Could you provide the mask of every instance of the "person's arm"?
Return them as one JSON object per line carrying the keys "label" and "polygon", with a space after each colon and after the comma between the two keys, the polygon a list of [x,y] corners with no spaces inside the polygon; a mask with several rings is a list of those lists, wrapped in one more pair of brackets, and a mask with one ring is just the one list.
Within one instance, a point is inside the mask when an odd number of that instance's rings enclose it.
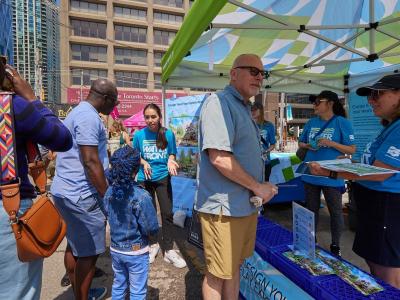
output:
{"label": "person's arm", "polygon": [[176,158],[174,154],[173,154],[169,155],[167,166],[170,174],[170,175],[175,176],[178,174],[179,165],[176,161]]}
{"label": "person's arm", "polygon": [[273,196],[277,194],[278,190],[277,186],[268,182],[260,183],[258,182],[243,169],[239,163],[235,158],[232,153],[226,151],[214,149],[207,149],[211,164],[223,175],[232,181],[252,191],[255,195],[260,197],[263,199],[263,203],[265,203],[272,199]]}
{"label": "person's arm", "polygon": [[176,161],[176,154],[177,152],[175,135],[172,131],[168,130],[166,133],[168,138],[168,161],[167,165],[170,175],[175,176],[178,174],[179,165]]}
{"label": "person's arm", "polygon": [[130,141],[131,142],[129,134],[127,132],[123,131],[123,137],[126,145],[130,145]]}
{"label": "person's arm", "polygon": [[104,172],[103,166],[99,158],[98,146],[79,145],[79,148],[82,159],[82,163],[90,182],[91,182],[96,189],[100,196],[103,197],[107,189],[107,183],[106,178]]}
{"label": "person's arm", "polygon": [[329,147],[334,148],[344,154],[354,154],[356,150],[356,145],[347,145],[341,144],[331,140],[323,138],[322,138],[318,140],[318,145],[324,147]]}
{"label": "person's arm", "polygon": [[273,145],[270,145],[268,149],[265,151],[270,152],[275,149],[275,144],[271,144]]}
{"label": "person's arm", "polygon": [[[324,176],[328,177],[331,175],[337,175],[337,178],[340,178],[348,180],[352,180],[357,181],[357,180],[378,181],[384,181],[392,176],[394,174],[381,174],[371,175],[359,176],[355,174],[347,172],[333,172],[329,170],[323,168],[316,162],[309,163],[309,167],[311,174],[319,176]],[[373,165],[374,166],[389,169],[396,170],[400,170],[399,168],[395,168],[380,161],[376,160]]]}

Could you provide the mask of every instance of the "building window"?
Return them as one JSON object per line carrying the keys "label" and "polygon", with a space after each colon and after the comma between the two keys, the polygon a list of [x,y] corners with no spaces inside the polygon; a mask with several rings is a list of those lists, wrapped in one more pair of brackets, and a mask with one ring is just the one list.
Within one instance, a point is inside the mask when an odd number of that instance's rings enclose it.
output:
{"label": "building window", "polygon": [[116,83],[117,87],[136,88],[147,88],[147,73],[133,72],[128,72],[116,71],[115,74]]}
{"label": "building window", "polygon": [[146,50],[118,48],[115,48],[115,63],[118,64],[139,65],[147,65],[147,52]]}
{"label": "building window", "polygon": [[154,20],[155,22],[173,24],[177,24],[182,23],[183,19],[183,16],[179,15],[170,14],[161,12],[154,12]]}
{"label": "building window", "polygon": [[71,21],[71,25],[73,33],[73,35],[78,36],[91,37],[96,38],[100,38],[105,39],[106,37],[106,23],[88,22],[90,21],[76,20],[72,19]]}
{"label": "building window", "polygon": [[154,62],[155,66],[160,67],[161,67],[161,64],[162,58],[165,53],[166,52],[154,52]]}
{"label": "building window", "polygon": [[135,19],[146,20],[147,15],[147,11],[138,9],[130,8],[115,6],[114,9],[114,14],[116,17],[131,18]]}
{"label": "building window", "polygon": [[164,5],[167,6],[174,7],[183,8],[183,0],[154,0],[154,4]]}
{"label": "building window", "polygon": [[106,5],[104,4],[93,3],[84,1],[70,0],[71,11],[76,11],[88,13],[99,14],[105,14],[106,10]]}
{"label": "building window", "polygon": [[107,78],[107,70],[97,69],[71,69],[72,77],[72,84],[75,85],[79,85],[90,86],[94,80],[96,80],[100,78]]}
{"label": "building window", "polygon": [[86,61],[95,62],[106,62],[107,60],[107,47],[103,46],[82,45],[78,44],[71,44],[71,58],[74,60]]}
{"label": "building window", "polygon": [[147,39],[147,28],[129,26],[115,25],[115,39],[118,40],[133,42],[146,43]]}
{"label": "building window", "polygon": [[177,32],[158,30],[154,30],[154,42],[155,44],[164,45],[170,45],[175,37],[176,33]]}
{"label": "building window", "polygon": [[154,88],[159,89],[163,88],[162,87],[161,78],[161,74],[154,74]]}

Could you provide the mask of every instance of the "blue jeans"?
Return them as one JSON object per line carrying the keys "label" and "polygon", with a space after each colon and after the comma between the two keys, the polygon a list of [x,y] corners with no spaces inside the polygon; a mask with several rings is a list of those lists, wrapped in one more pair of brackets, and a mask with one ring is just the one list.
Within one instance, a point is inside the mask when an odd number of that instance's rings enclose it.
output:
{"label": "blue jeans", "polygon": [[127,255],[111,251],[112,262],[112,266],[114,273],[114,279],[112,289],[112,300],[125,300],[125,297],[128,291],[128,281],[129,283],[130,300],[142,300],[146,299],[147,289],[147,283],[149,268],[149,252],[139,255]]}
{"label": "blue jeans", "polygon": [[[43,259],[38,259],[34,261],[27,263],[20,262],[17,256],[17,251],[15,238],[9,223],[9,218],[3,207],[3,202],[0,198],[0,282],[0,299],[17,300],[38,300],[40,296],[42,280]],[[19,216],[32,206],[33,203],[31,199],[22,199],[21,198]]]}

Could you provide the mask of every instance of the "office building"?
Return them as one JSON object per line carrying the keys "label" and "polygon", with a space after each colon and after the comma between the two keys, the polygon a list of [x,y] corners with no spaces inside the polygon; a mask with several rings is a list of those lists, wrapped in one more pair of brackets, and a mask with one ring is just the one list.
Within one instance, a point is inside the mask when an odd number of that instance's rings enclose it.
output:
{"label": "office building", "polygon": [[59,71],[59,47],[58,43],[59,33],[58,8],[55,0],[12,0],[13,8],[14,57],[14,64],[19,72],[32,86],[37,96],[46,101],[53,102],[58,102],[60,93],[59,84],[55,83],[57,80],[57,71]]}
{"label": "office building", "polygon": [[86,1],[72,0],[61,0],[60,11],[60,22],[67,26],[61,26],[61,64],[62,102],[75,103],[85,97],[92,81],[98,78],[107,78],[114,81],[118,87],[120,104],[119,111],[122,116],[128,116],[135,113],[148,102],[161,103],[161,59],[174,38],[190,6],[189,0],[111,0]]}
{"label": "office building", "polygon": [[0,7],[0,29],[1,27],[0,34],[0,55],[4,55],[8,57],[8,62],[12,64],[13,62],[13,42],[12,19],[12,5],[11,0],[2,0]]}

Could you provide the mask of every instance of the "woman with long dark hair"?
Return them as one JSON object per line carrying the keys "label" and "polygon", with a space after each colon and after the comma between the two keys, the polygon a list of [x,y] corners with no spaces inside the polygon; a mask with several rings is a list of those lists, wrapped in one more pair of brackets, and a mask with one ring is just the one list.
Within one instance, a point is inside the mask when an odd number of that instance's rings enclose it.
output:
{"label": "woman with long dark hair", "polygon": [[[177,171],[179,166],[175,159],[176,157],[176,143],[174,133],[170,130],[162,126],[161,122],[162,116],[161,109],[155,104],[152,103],[145,106],[143,113],[145,121],[147,126],[141,130],[135,133],[132,146],[140,151],[141,159],[141,167],[138,174],[138,181],[142,183],[148,192],[152,195],[154,207],[156,208],[155,197],[156,195],[160,207],[162,223],[162,239],[163,243],[161,245],[163,249],[165,261],[171,263],[178,268],[182,268],[186,266],[185,262],[173,248],[173,241],[171,235],[172,205],[172,198],[171,175],[177,175]],[[157,255],[159,250],[159,244],[156,243],[150,246],[150,263],[152,263]]]}
{"label": "woman with long dark hair", "polygon": [[[345,110],[339,99],[337,94],[331,91],[323,91],[316,97],[310,98],[313,102],[315,114],[318,116],[311,119],[307,122],[299,139],[299,147],[308,149],[304,162],[313,161],[330,160],[338,158],[340,156],[354,153],[356,149],[353,131],[351,124],[346,118]],[[304,184],[306,199],[306,207],[315,213],[315,230],[317,230],[321,191],[322,191],[329,210],[331,222],[331,234],[332,242],[330,246],[330,251],[334,254],[340,256],[340,239],[344,224],[342,209],[342,192],[344,192],[344,180],[304,175],[301,177]]]}

